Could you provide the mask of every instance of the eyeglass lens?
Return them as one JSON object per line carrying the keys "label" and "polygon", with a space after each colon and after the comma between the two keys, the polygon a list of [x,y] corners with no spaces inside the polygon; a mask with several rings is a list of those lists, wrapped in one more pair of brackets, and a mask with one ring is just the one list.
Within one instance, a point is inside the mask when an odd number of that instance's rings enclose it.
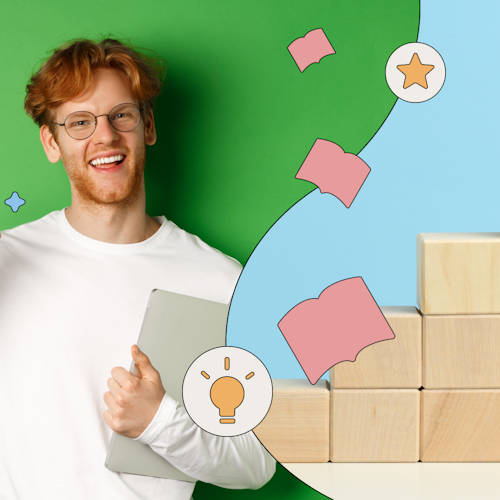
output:
{"label": "eyeglass lens", "polygon": [[[127,132],[136,128],[140,120],[140,110],[133,104],[123,104],[117,106],[110,111],[109,116],[109,120],[112,126],[117,130],[123,132]],[[72,138],[79,139],[84,139],[92,135],[96,127],[96,118],[91,112],[76,112],[69,115],[65,121],[65,127],[67,132]]]}

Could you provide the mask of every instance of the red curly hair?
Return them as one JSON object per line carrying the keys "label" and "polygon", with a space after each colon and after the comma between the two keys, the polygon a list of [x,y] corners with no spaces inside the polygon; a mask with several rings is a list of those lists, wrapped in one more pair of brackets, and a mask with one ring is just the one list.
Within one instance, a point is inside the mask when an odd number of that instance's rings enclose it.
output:
{"label": "red curly hair", "polygon": [[153,107],[155,98],[160,94],[165,72],[164,61],[158,57],[148,57],[118,40],[109,38],[104,39],[100,42],[81,38],[68,41],[53,52],[36,73],[32,75],[27,85],[24,105],[26,113],[33,119],[38,126],[47,125],[54,135],[53,111],[58,105],[83,95],[87,96],[91,94],[94,82],[93,73],[97,68],[113,68],[124,72],[130,81],[133,94],[143,108],[146,116]]}

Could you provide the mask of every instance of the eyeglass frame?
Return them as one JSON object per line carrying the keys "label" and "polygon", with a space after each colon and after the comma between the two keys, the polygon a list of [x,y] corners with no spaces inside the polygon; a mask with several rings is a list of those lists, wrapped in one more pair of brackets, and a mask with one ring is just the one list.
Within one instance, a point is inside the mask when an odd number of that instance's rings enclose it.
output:
{"label": "eyeglass frame", "polygon": [[[71,139],[78,140],[85,140],[93,135],[97,127],[97,118],[103,116],[108,116],[108,121],[112,127],[116,130],[120,132],[130,132],[134,130],[140,123],[142,115],[141,113],[146,108],[140,108],[134,103],[129,103],[125,102],[127,103],[122,103],[117,105],[112,108],[108,114],[95,115],[89,111],[76,111],[71,113],[67,115],[63,123],[51,122],[54,124],[64,127],[66,132]],[[135,106],[139,111],[139,119],[135,127],[128,131],[122,131],[116,128],[111,122],[109,117],[112,111],[117,107],[125,105],[126,104],[130,104]],[[68,130],[66,129],[65,124],[67,120],[71,115],[77,113],[88,113],[92,115],[95,119],[95,124],[94,129],[91,134],[86,137],[79,139],[75,138],[69,134]]]}

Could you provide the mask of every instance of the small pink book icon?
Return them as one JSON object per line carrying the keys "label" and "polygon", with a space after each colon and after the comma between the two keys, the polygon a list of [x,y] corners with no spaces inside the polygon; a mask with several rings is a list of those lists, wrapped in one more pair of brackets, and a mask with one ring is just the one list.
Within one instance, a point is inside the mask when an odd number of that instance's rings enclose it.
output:
{"label": "small pink book icon", "polygon": [[335,54],[335,51],[329,41],[324,32],[320,27],[309,32],[303,37],[298,38],[291,43],[288,47],[289,51],[301,72],[310,65],[314,63],[318,63],[324,57],[331,54]]}
{"label": "small pink book icon", "polygon": [[341,147],[333,142],[322,139],[317,139],[295,177],[316,184],[320,189],[321,193],[329,193],[337,197],[345,206],[349,208],[371,170],[369,166],[355,154],[345,153]]}

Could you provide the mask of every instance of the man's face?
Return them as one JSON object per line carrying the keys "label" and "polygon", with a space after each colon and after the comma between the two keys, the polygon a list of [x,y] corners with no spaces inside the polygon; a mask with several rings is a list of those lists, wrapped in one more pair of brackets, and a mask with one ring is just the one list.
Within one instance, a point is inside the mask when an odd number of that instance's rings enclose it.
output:
{"label": "man's face", "polygon": [[[70,137],[63,127],[58,127],[55,146],[58,150],[69,178],[73,197],[77,197],[82,204],[93,206],[108,204],[117,204],[128,205],[134,201],[144,188],[143,173],[145,165],[145,144],[154,144],[156,137],[151,113],[149,117],[149,126],[145,127],[143,117],[135,129],[129,132],[120,132],[112,127],[106,116],[97,117],[97,126],[94,132],[88,139],[76,140]],[[133,96],[129,80],[122,71],[111,69],[99,69],[94,72],[95,86],[92,95],[84,100],[66,102],[55,109],[55,122],[62,123],[69,114],[78,111],[88,111],[96,115],[108,114],[113,107],[123,103],[138,103]],[[119,155],[123,156],[123,161],[93,165],[91,162],[98,158],[106,158]]]}

